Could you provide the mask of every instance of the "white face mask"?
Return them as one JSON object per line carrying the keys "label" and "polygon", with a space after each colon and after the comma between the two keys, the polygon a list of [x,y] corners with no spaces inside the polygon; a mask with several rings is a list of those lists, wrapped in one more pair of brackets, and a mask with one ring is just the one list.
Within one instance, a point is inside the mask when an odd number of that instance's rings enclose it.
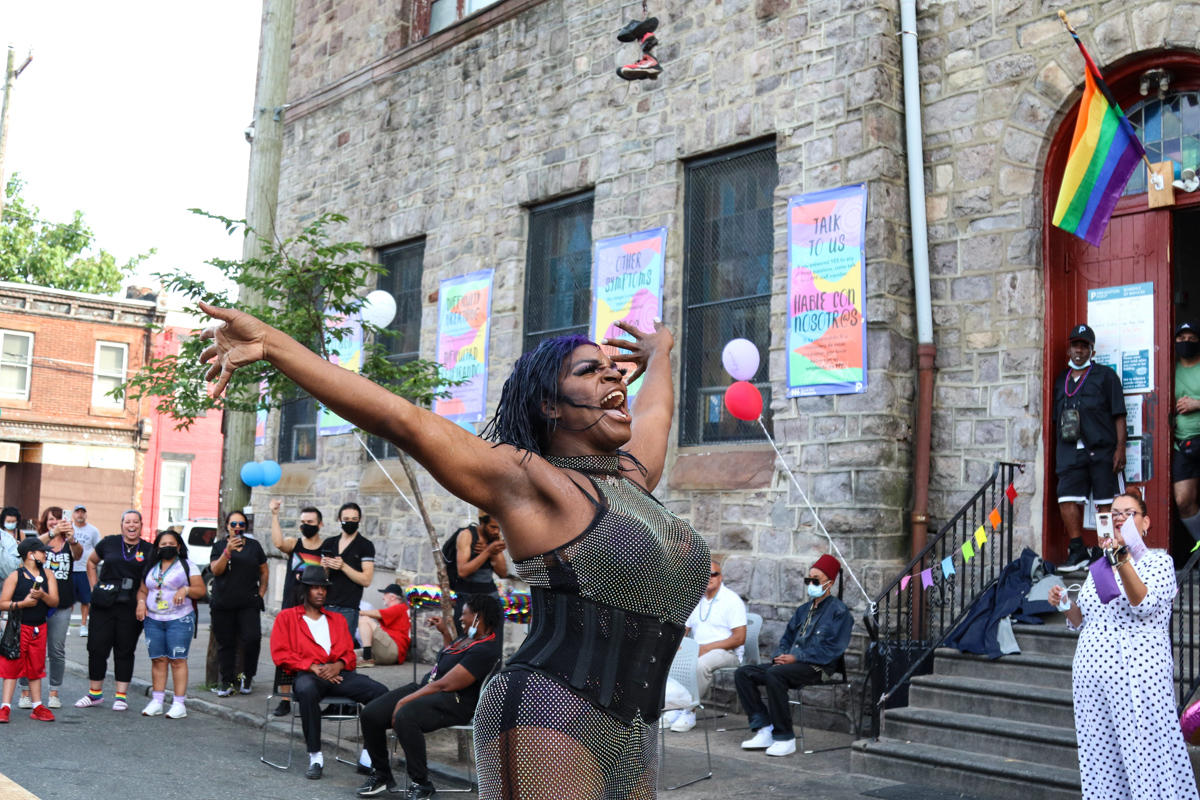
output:
{"label": "white face mask", "polygon": [[4,522],[4,529],[11,531],[17,528],[17,522]]}
{"label": "white face mask", "polygon": [[1090,357],[1083,363],[1078,365],[1073,361],[1071,361],[1071,366],[1073,369],[1080,370],[1085,369],[1091,366],[1093,362]]}
{"label": "white face mask", "polygon": [[473,625],[468,629],[467,634],[468,638],[473,639],[477,632],[477,625]]}
{"label": "white face mask", "polygon": [[815,599],[820,597],[824,594],[825,590],[824,586],[820,585],[810,585],[807,586],[807,592],[810,598]]}

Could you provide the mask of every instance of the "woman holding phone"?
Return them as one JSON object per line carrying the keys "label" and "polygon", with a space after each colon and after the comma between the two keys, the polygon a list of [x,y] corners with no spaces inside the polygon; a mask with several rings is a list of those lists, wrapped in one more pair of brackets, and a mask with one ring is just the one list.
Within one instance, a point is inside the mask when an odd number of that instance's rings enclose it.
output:
{"label": "woman holding phone", "polygon": [[[75,541],[74,525],[60,507],[52,506],[44,510],[37,525],[38,538],[49,546],[45,563],[47,570],[54,574],[58,589],[58,604],[49,613],[47,621],[47,648],[49,695],[47,706],[51,709],[61,708],[59,692],[63,683],[65,668],[65,647],[72,606],[75,601],[72,574],[73,564],[82,557],[83,546]],[[29,681],[22,677],[18,683],[21,693],[17,706],[23,709],[32,708]]]}
{"label": "woman holding phone", "polygon": [[[269,572],[266,555],[260,544],[247,534],[247,517],[240,512],[232,511],[226,517],[227,537],[214,543],[209,560],[214,578],[210,600],[211,630],[216,639],[220,683],[213,690],[218,696],[227,697],[235,690],[249,695],[257,667],[261,644],[260,618],[267,589]],[[237,646],[240,639],[243,647],[243,673],[235,675]]]}
{"label": "woman holding phone", "polygon": [[1077,603],[1071,602],[1061,587],[1052,587],[1048,600],[1065,612],[1069,629],[1081,631],[1072,667],[1074,705],[1083,799],[1134,798],[1138,800],[1197,800],[1197,786],[1176,713],[1172,683],[1173,663],[1169,626],[1177,587],[1172,559],[1165,550],[1147,550],[1136,563],[1120,530],[1130,518],[1143,539],[1150,526],[1146,503],[1135,488],[1115,497],[1112,506],[1113,538],[1100,540],[1101,547],[1113,550],[1118,565],[1095,568],[1114,570],[1118,594],[1105,604],[1093,572],[1080,590]]}

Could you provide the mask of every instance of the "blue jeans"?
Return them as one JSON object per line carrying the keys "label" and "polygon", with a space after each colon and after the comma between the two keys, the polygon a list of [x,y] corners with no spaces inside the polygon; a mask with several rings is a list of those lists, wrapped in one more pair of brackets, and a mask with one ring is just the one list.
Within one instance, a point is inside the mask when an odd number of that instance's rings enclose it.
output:
{"label": "blue jeans", "polygon": [[187,660],[194,631],[194,617],[190,614],[179,619],[164,621],[156,620],[147,616],[144,622],[144,633],[150,659],[166,658]]}
{"label": "blue jeans", "polygon": [[352,639],[358,644],[359,634],[358,626],[360,613],[358,608],[352,608],[341,606],[326,605],[324,610],[334,613],[338,613],[346,619]]}

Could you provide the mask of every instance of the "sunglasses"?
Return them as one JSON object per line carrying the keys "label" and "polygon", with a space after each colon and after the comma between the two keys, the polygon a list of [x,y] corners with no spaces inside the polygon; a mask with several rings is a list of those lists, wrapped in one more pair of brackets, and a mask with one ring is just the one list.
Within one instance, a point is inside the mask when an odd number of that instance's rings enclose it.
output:
{"label": "sunglasses", "polygon": [[230,521],[228,524],[229,527],[236,528],[246,528],[248,524],[244,521]]}
{"label": "sunglasses", "polygon": [[721,576],[722,572],[710,572],[710,577],[717,577]]}
{"label": "sunglasses", "polygon": [[824,583],[818,578],[804,578],[802,582],[806,585],[810,585],[819,586]]}

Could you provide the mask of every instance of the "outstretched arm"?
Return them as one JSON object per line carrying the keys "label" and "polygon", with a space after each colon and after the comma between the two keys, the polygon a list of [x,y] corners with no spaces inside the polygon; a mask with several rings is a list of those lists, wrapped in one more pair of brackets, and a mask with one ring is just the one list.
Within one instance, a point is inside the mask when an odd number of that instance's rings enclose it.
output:
{"label": "outstretched arm", "polygon": [[[653,491],[661,479],[665,466],[667,448],[675,402],[670,353],[674,343],[673,334],[656,318],[653,332],[643,332],[623,321],[615,324],[635,337],[634,341],[622,339],[606,339],[600,343],[628,350],[629,354],[619,354],[613,358],[620,363],[635,363],[636,369],[628,382],[632,383],[640,374],[642,382],[632,405],[632,436],[627,449],[648,469],[643,484],[648,491]],[[628,476],[638,482],[642,476],[635,474]]]}

